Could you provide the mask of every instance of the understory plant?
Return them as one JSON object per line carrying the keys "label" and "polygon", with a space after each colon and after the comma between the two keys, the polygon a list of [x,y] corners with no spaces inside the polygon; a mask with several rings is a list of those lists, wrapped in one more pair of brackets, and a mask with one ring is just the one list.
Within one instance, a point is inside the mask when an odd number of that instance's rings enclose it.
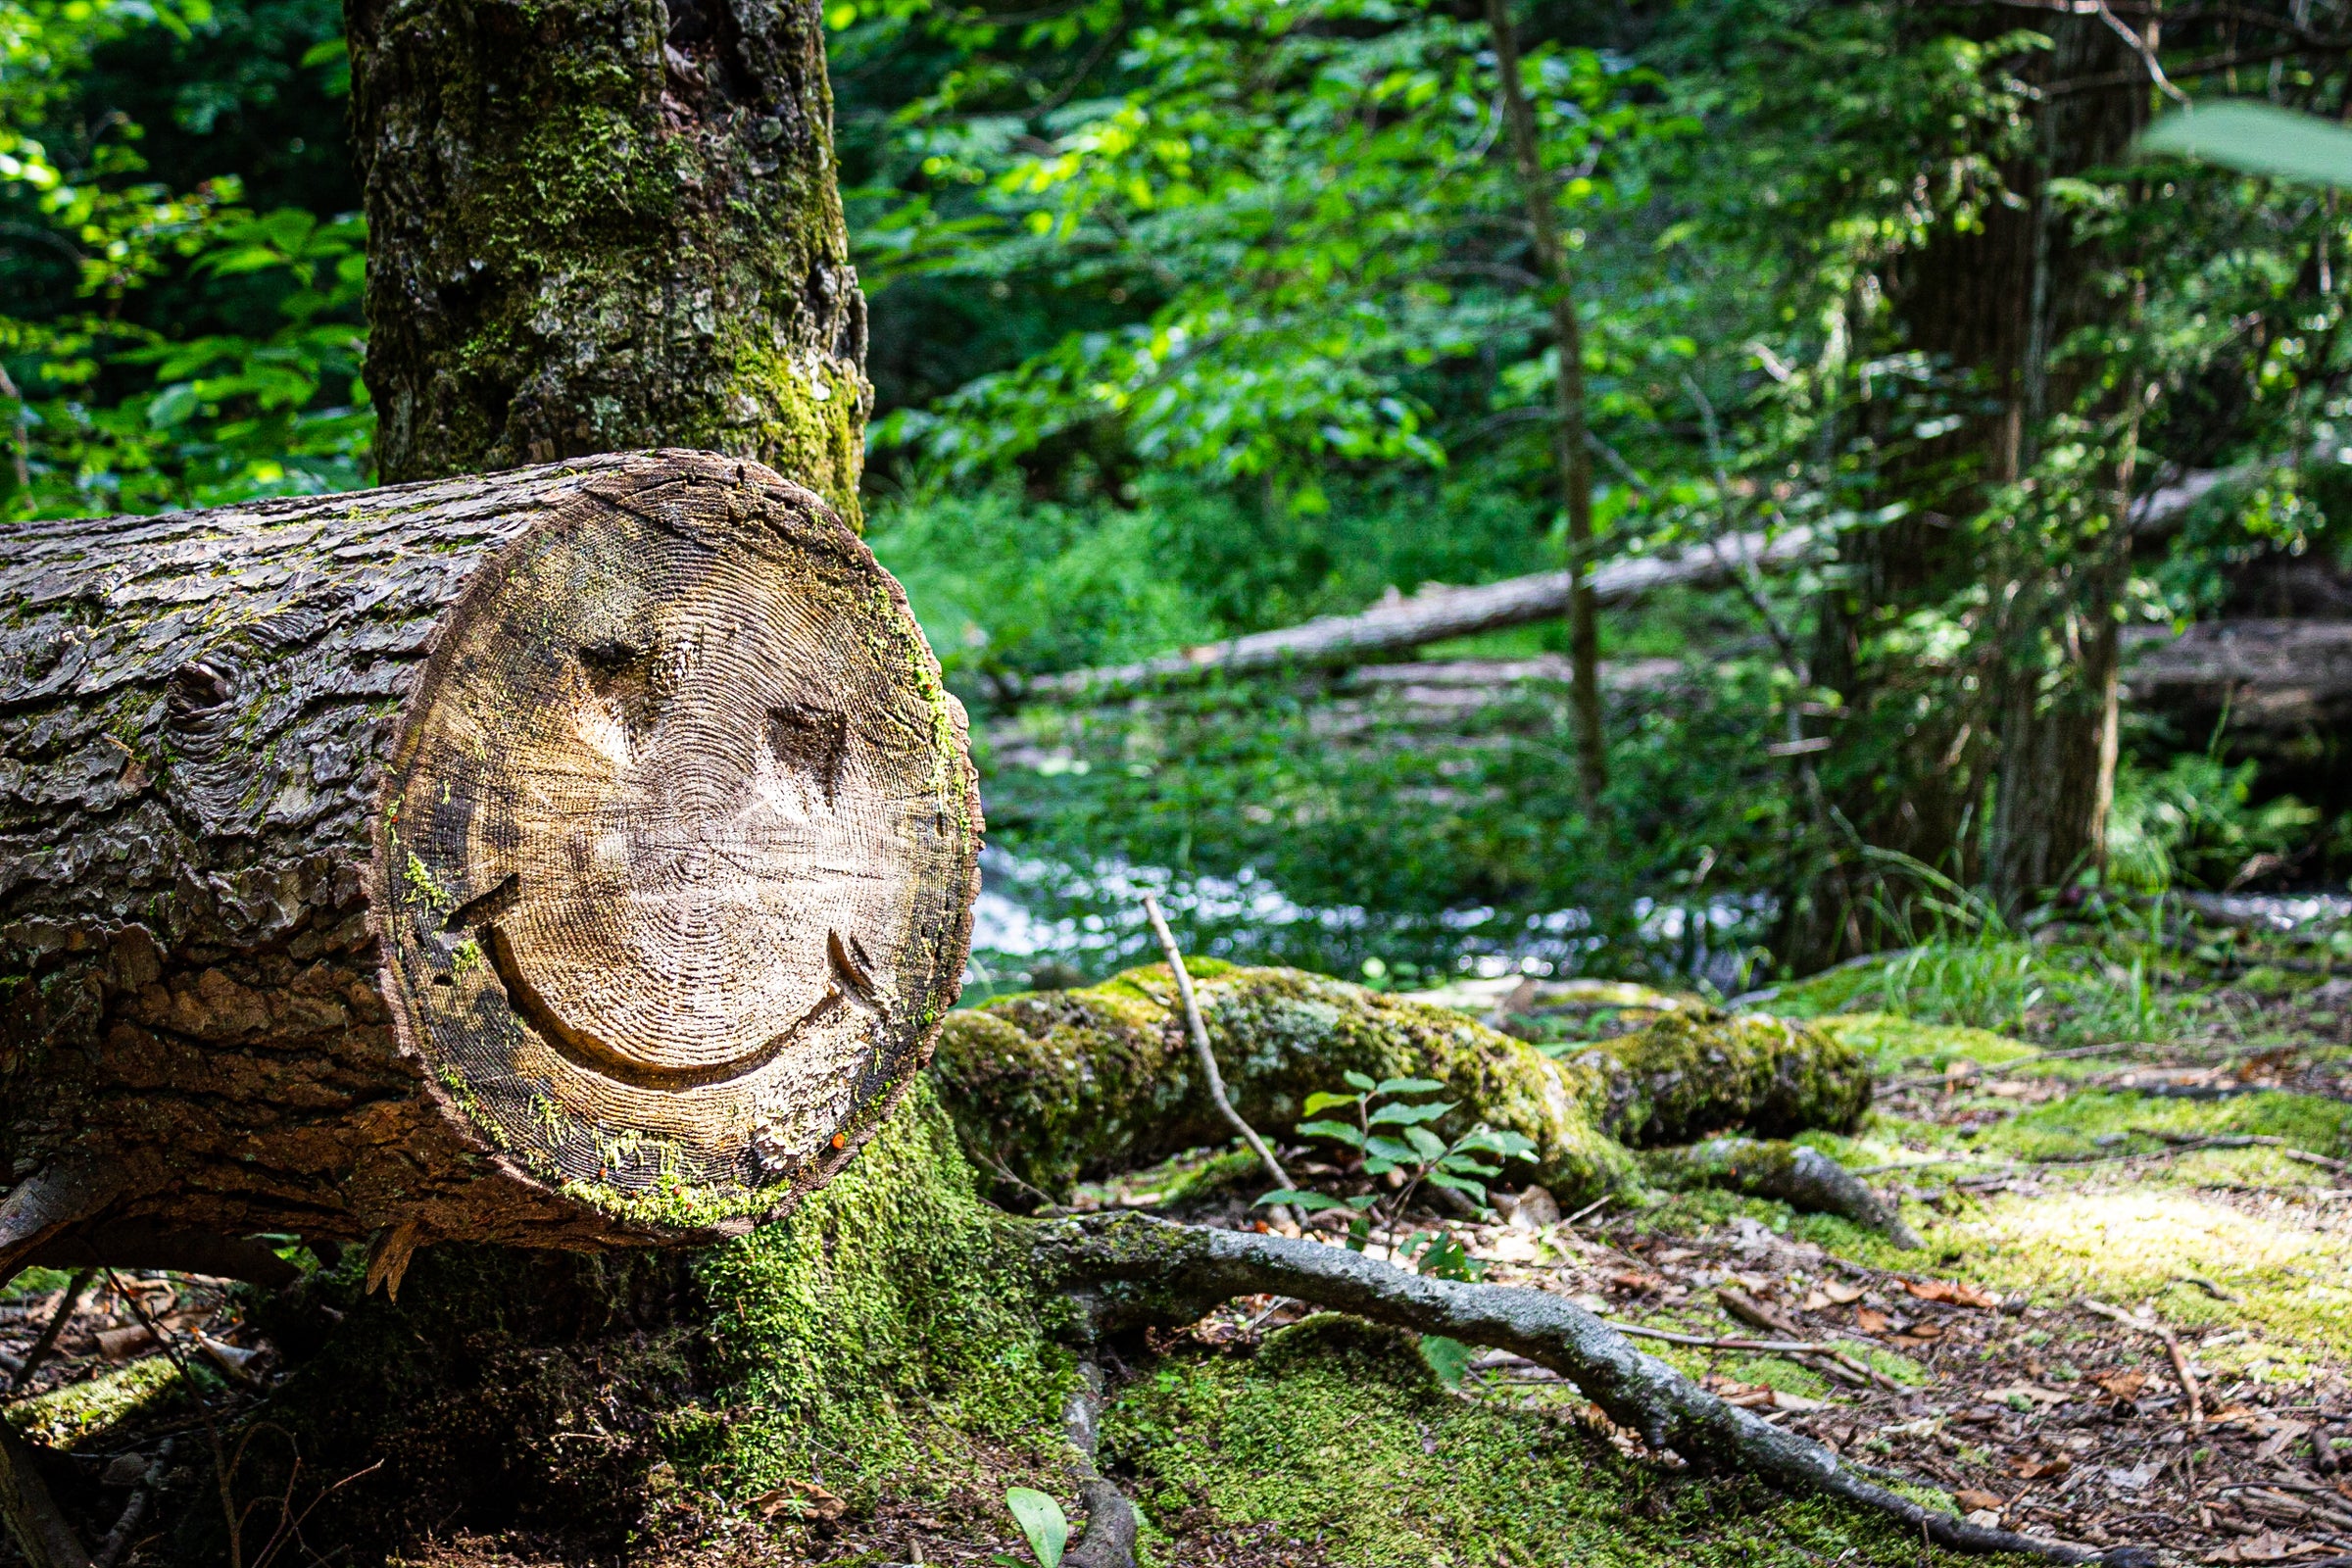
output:
{"label": "understory plant", "polygon": [[[1304,1213],[1342,1209],[1352,1211],[1346,1243],[1352,1250],[1365,1250],[1376,1220],[1388,1233],[1387,1255],[1396,1262],[1414,1262],[1419,1272],[1445,1278],[1473,1281],[1483,1271],[1456,1239],[1442,1231],[1398,1237],[1396,1226],[1424,1184],[1459,1193],[1484,1208],[1489,1195],[1483,1179],[1501,1174],[1500,1159],[1534,1160],[1538,1146],[1522,1135],[1478,1124],[1448,1142],[1431,1127],[1457,1107],[1457,1102],[1433,1099],[1445,1086],[1434,1080],[1410,1077],[1376,1080],[1352,1070],[1342,1075],[1351,1093],[1318,1092],[1307,1097],[1302,1109],[1310,1119],[1296,1125],[1298,1135],[1339,1144],[1355,1152],[1360,1175],[1396,1183],[1386,1195],[1377,1190],[1343,1200],[1308,1190],[1281,1188],[1261,1196],[1258,1205],[1287,1204]],[[1328,1119],[1318,1113],[1351,1108],[1354,1121]]]}

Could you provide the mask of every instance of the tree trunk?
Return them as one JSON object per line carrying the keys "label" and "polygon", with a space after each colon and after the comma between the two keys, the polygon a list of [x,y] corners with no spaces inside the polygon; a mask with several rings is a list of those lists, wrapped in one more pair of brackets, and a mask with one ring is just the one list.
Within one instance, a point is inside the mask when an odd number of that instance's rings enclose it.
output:
{"label": "tree trunk", "polygon": [[[1840,736],[1868,741],[1823,768],[1837,806],[1868,845],[1919,860],[1967,883],[1983,878],[2012,906],[2051,886],[2089,851],[2114,654],[2102,545],[2050,568],[2043,538],[1987,541],[1973,523],[2001,488],[2033,473],[2049,420],[2070,413],[2092,378],[2087,361],[2058,362],[2058,350],[2116,307],[2095,285],[2096,248],[2074,237],[2069,213],[2049,196],[2051,183],[2121,162],[2146,117],[2150,90],[2135,52],[2104,15],[2053,16],[2038,24],[2054,44],[2020,70],[2034,80],[2037,151],[2003,172],[2016,203],[1985,203],[1977,223],[1892,261],[1883,281],[1902,347],[1961,375],[1968,400],[1988,408],[1885,475],[1886,499],[1909,503],[1909,517],[1854,536],[1849,572],[1823,594],[1813,667],[1816,680],[1846,698]],[[1798,867],[1775,946],[1785,963],[1810,970],[1893,938],[1860,913],[1903,910],[1915,890],[1884,882],[1875,867]],[[1890,655],[1876,644],[1913,613],[1956,605],[1970,588],[1996,575],[2017,585],[1998,626],[1983,612],[1960,612],[1979,648],[1964,670],[1926,666],[1907,638]],[[2067,665],[2052,683],[2016,656],[2024,604],[2043,614],[2033,630],[2072,624]],[[1992,824],[1983,814],[1988,769],[1999,795]],[[2091,480],[2103,504],[2117,477],[2112,471]],[[1983,697],[1967,697],[1964,677],[1974,674]]]}
{"label": "tree trunk", "polygon": [[367,380],[381,419],[376,458],[387,481],[433,477],[617,450],[678,445],[753,458],[816,489],[854,523],[870,388],[862,375],[866,321],[836,189],[829,86],[816,6],[736,0],[561,0],[531,7],[441,0],[349,0],[354,137],[369,226]]}
{"label": "tree trunk", "polygon": [[1520,57],[1505,0],[1486,0],[1489,30],[1496,55],[1498,79],[1533,243],[1545,282],[1556,356],[1553,444],[1567,525],[1568,582],[1572,728],[1577,740],[1580,791],[1589,816],[1603,814],[1608,762],[1598,681],[1597,601],[1592,582],[1594,547],[1592,475],[1580,320],[1577,312],[1574,271],[1559,221],[1557,189],[1543,164],[1536,118],[1525,89]]}
{"label": "tree trunk", "polygon": [[170,1264],[173,1244],[270,1231],[344,1241],[379,1233],[379,1273],[436,1235],[566,1247],[711,1238],[787,1207],[848,1161],[921,1067],[961,980],[980,823],[962,722],[898,589],[819,498],[750,464],[665,452],[218,512],[27,525],[0,564],[0,591],[18,611],[0,645],[0,971],[16,977],[0,1037],[0,1279],[34,1257]]}

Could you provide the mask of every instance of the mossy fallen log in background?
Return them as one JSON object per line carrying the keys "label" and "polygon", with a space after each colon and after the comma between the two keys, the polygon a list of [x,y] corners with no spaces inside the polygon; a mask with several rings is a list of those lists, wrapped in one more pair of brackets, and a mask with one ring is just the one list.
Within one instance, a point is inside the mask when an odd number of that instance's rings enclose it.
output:
{"label": "mossy fallen log in background", "polygon": [[[1641,1183],[1644,1165],[1631,1152],[1739,1129],[1773,1141],[1806,1129],[1850,1130],[1870,1104],[1871,1077],[1862,1055],[1818,1029],[1767,1016],[1696,1010],[1669,1015],[1626,1036],[1553,1057],[1458,1012],[1299,970],[1195,963],[1202,1013],[1231,1094],[1242,1114],[1270,1135],[1288,1134],[1311,1093],[1340,1089],[1342,1073],[1436,1079],[1458,1106],[1446,1126],[1482,1123],[1528,1137],[1539,1151],[1529,1176],[1570,1202]],[[950,1015],[932,1068],[967,1152],[994,1182],[997,1200],[1024,1208],[1066,1198],[1077,1182],[1226,1140],[1228,1133],[1199,1080],[1165,967],[1152,964],[1082,990],[1021,994]],[[1738,1181],[1751,1183],[1804,1162],[1777,1152],[1749,1160]],[[1850,1193],[1831,1209],[1883,1227],[1886,1216],[1864,1217]],[[1686,1173],[1694,1185],[1723,1163],[1710,1160]],[[1671,1163],[1650,1165],[1675,1184]]]}

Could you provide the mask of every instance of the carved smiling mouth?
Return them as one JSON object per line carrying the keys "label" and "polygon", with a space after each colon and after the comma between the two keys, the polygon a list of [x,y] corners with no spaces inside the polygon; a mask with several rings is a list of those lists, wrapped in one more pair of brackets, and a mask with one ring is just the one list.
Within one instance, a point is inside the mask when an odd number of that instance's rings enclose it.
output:
{"label": "carved smiling mouth", "polygon": [[827,986],[817,1001],[794,1022],[757,1047],[730,1058],[682,1066],[648,1061],[567,1022],[529,980],[505,928],[493,922],[480,928],[482,945],[512,1005],[555,1050],[575,1065],[634,1088],[676,1092],[725,1083],[754,1074],[783,1055],[815,1027],[847,1005],[858,1005],[879,1019],[887,1015],[870,977],[837,930],[826,933]]}

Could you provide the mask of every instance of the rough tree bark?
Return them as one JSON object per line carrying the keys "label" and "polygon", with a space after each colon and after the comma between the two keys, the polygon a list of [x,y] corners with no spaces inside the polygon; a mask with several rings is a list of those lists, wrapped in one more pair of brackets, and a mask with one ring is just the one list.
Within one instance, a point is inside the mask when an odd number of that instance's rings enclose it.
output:
{"label": "rough tree bark", "polygon": [[369,227],[368,382],[381,419],[376,457],[387,481],[433,477],[630,448],[694,447],[756,459],[818,491],[855,523],[869,387],[864,377],[865,320],[837,192],[822,24],[815,6],[732,0],[564,0],[529,6],[451,0],[349,0],[354,136]]}
{"label": "rough tree bark", "polygon": [[961,719],[896,586],[819,498],[749,463],[667,452],[218,512],[27,525],[0,556],[0,593],[14,609],[0,639],[0,1279],[28,1259],[218,1266],[218,1240],[268,1231],[345,1241],[378,1235],[382,1271],[434,1236],[570,1247],[712,1238],[783,1208],[848,1161],[921,1067],[961,980],[980,824]]}
{"label": "rough tree bark", "polygon": [[[1967,525],[2002,487],[2033,472],[2049,420],[2073,411],[2088,367],[2055,363],[2059,350],[2083,329],[2114,317],[2118,304],[2096,287],[2097,245],[2080,241],[2053,184],[2120,162],[2147,116],[2150,86],[2137,53],[2102,8],[2034,21],[2053,45],[2015,66],[2032,84],[2034,149],[2000,172],[2014,201],[1984,203],[1979,221],[1892,259],[1875,280],[1887,298],[1895,344],[1964,375],[1980,414],[1896,465],[1882,480],[1886,499],[1911,508],[1902,521],[1852,535],[1847,568],[1821,597],[1811,671],[1846,703],[1833,733],[1857,739],[1850,765],[1834,757],[1822,768],[1837,806],[1868,845],[1909,857],[1971,883],[1983,878],[2012,906],[2063,878],[2090,849],[2115,662],[2113,548],[2053,566],[2039,559],[2039,539],[1986,540]],[[1782,961],[1803,973],[1874,946],[1864,906],[1902,907],[1913,890],[1885,884],[1874,867],[1796,866],[1774,945]],[[1925,668],[1907,642],[1888,655],[1875,646],[1884,631],[1923,609],[1946,606],[1991,572],[2014,585],[2008,621],[1981,632],[1995,648],[1973,669],[1984,698],[1954,701],[1962,672]],[[2078,653],[2055,672],[2010,655],[2052,623],[2080,628],[2061,640]],[[1931,28],[1983,35],[2010,21],[1926,12]],[[1988,776],[2001,796],[1988,825],[1982,809]],[[1899,419],[1881,399],[1865,418]],[[2030,628],[2016,612],[2022,606],[2044,617]],[[2127,548],[2121,528],[2109,529],[2107,545]]]}

